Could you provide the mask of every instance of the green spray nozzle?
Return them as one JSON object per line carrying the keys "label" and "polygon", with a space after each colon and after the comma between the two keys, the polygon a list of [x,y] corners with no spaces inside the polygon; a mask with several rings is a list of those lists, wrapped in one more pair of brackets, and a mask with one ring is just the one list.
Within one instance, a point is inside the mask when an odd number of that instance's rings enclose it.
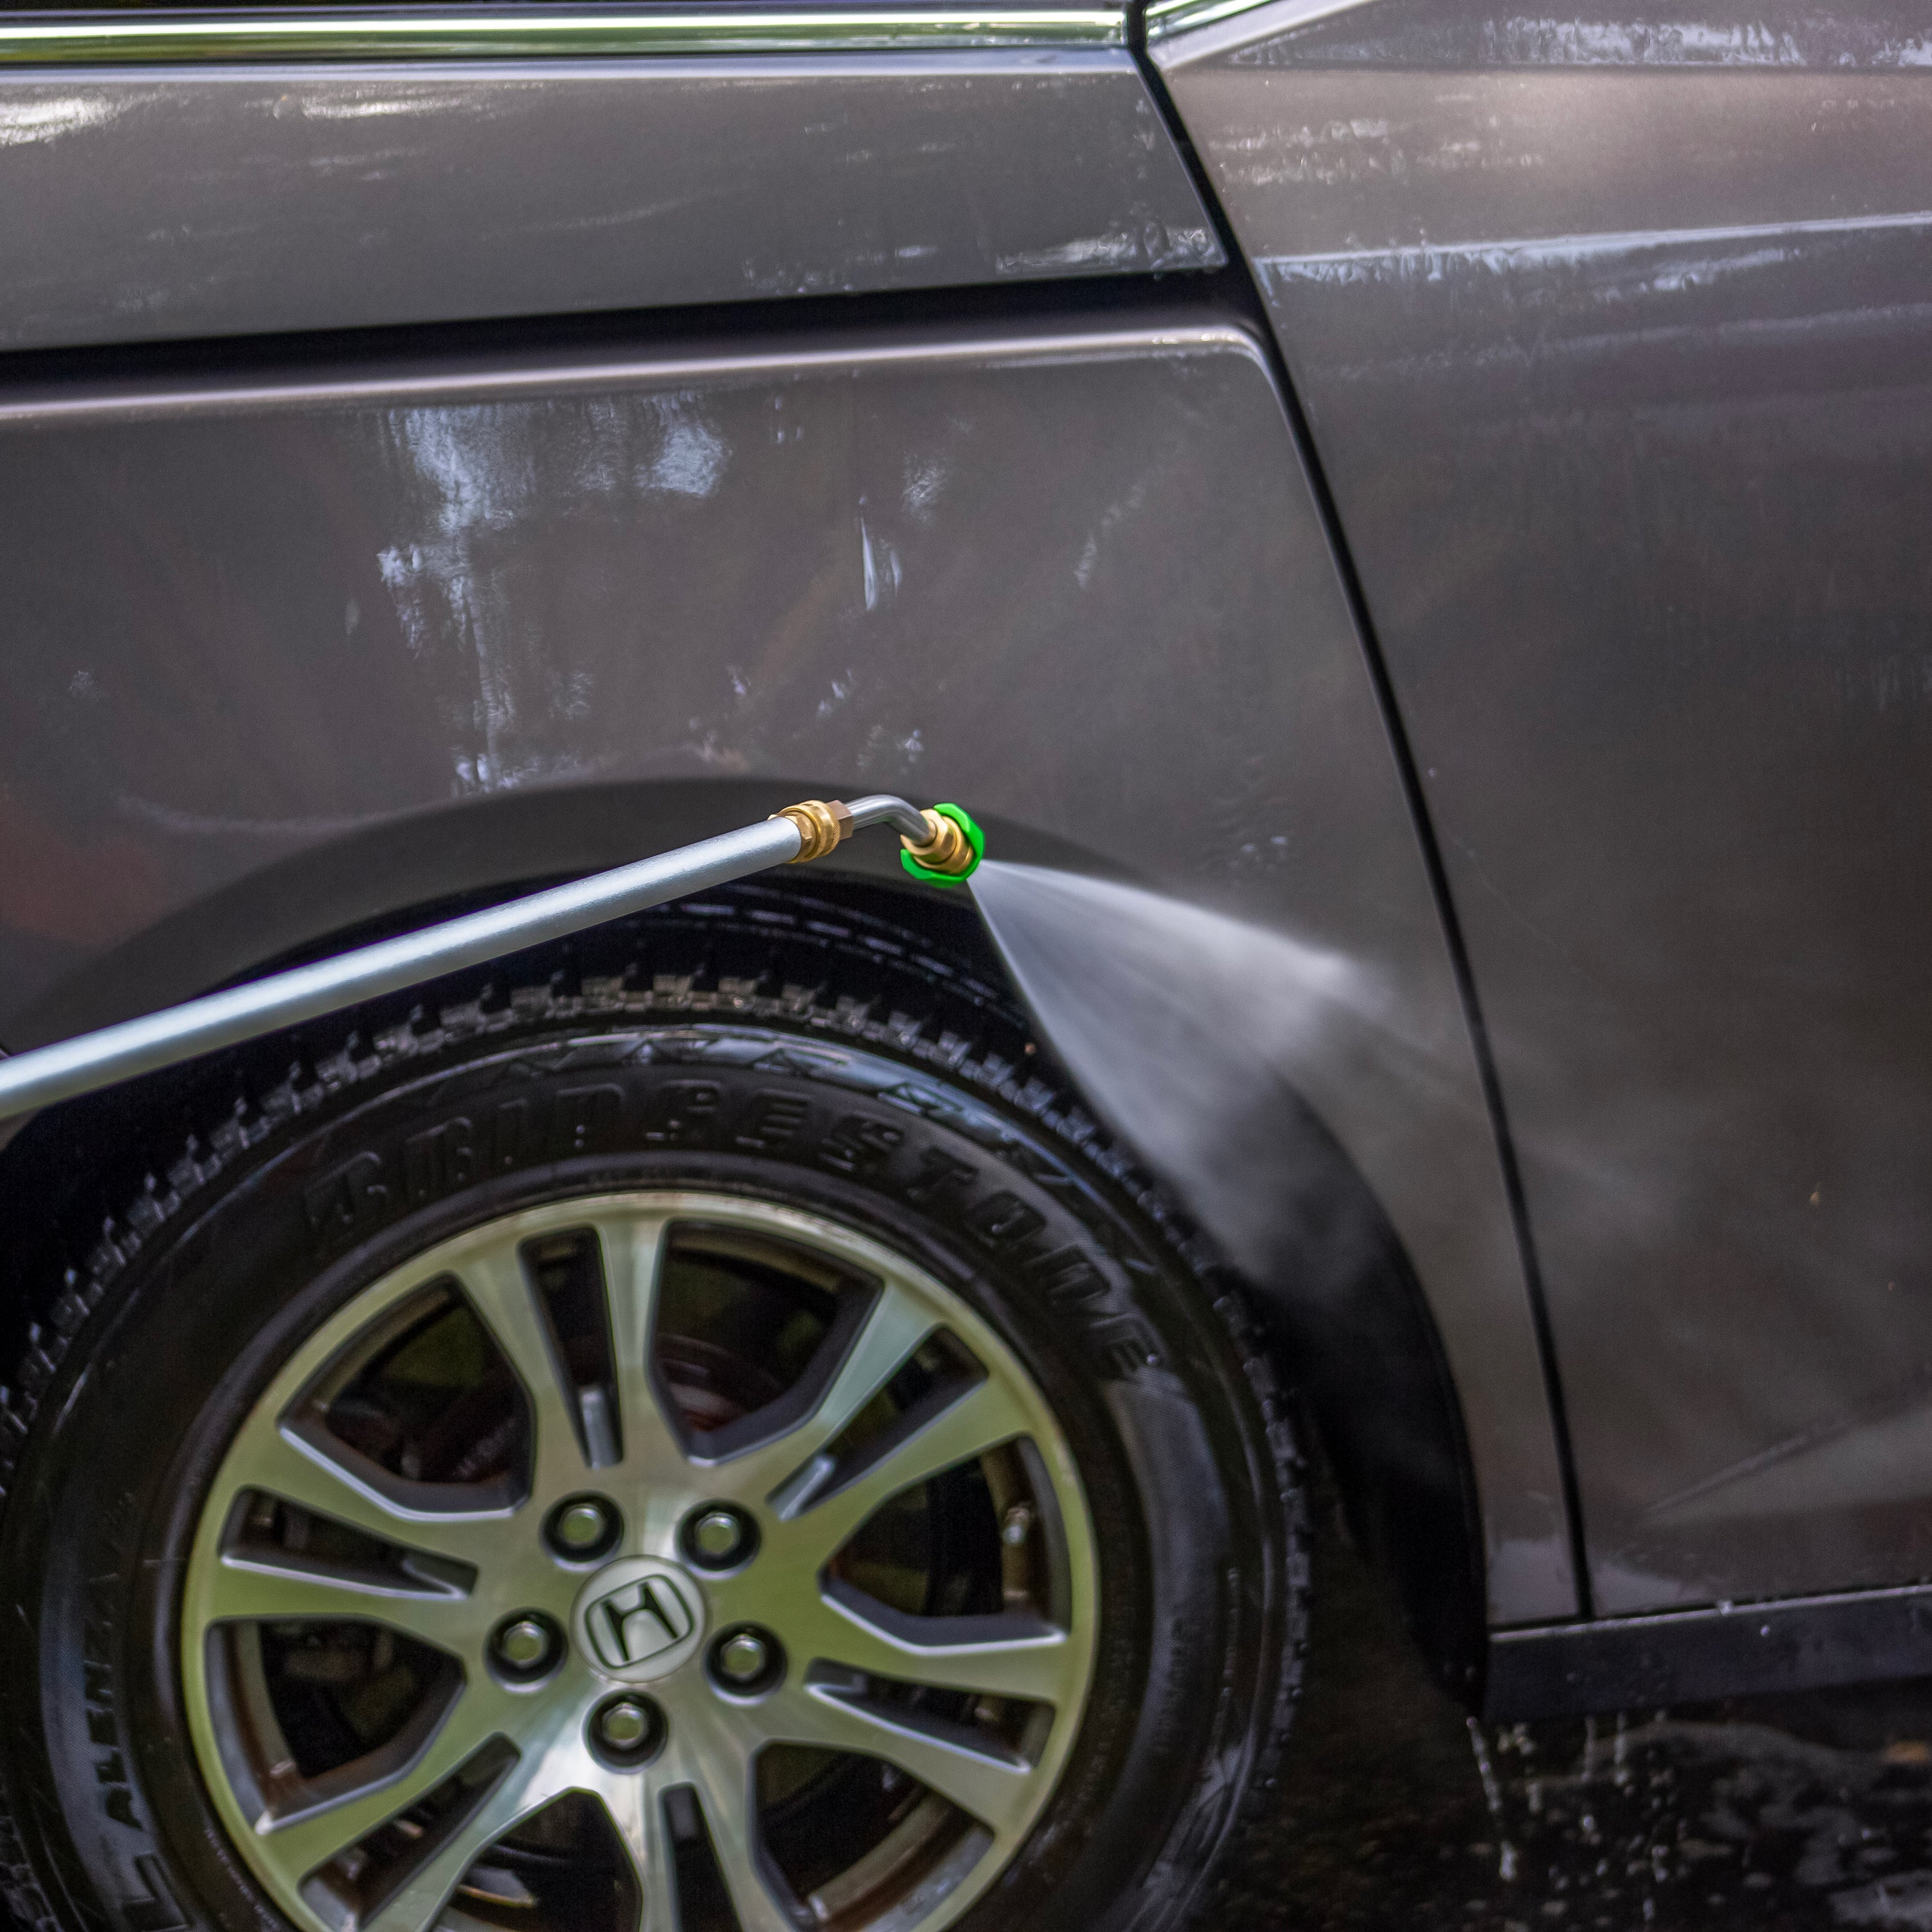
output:
{"label": "green spray nozzle", "polygon": [[982,830],[961,806],[944,802],[922,813],[930,836],[922,842],[902,834],[902,866],[914,878],[945,888],[963,884],[983,860],[986,842]]}

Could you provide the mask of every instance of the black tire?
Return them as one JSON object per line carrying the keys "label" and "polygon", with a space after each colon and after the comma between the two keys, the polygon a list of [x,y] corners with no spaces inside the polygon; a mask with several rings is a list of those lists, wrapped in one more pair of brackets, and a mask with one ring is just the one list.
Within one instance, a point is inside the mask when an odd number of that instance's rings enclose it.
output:
{"label": "black tire", "polygon": [[174,1148],[148,1142],[146,1186],[66,1276],[28,1282],[40,1310],[17,1378],[0,1394],[0,1870],[13,1912],[29,1932],[283,1927],[217,1822],[184,1732],[177,1668],[176,1598],[200,1493],[242,1407],[302,1334],[380,1270],[463,1227],[536,1201],[652,1182],[757,1193],[811,1208],[906,1251],[992,1321],[1046,1392],[1076,1451],[1103,1554],[1096,1686],[1073,1755],[1042,1821],[998,1886],[962,1922],[977,1932],[1178,1927],[1199,1906],[1244,1810],[1268,1786],[1300,1671],[1307,1578],[1299,1472],[1269,1369],[1234,1292],[1192,1235],[1086,1118],[1043,1078],[1019,1018],[971,973],[860,914],[750,888],[621,928],[400,1011],[311,1030],[294,1069],[266,1082],[231,1060],[170,1096],[167,1112],[219,1124]]}

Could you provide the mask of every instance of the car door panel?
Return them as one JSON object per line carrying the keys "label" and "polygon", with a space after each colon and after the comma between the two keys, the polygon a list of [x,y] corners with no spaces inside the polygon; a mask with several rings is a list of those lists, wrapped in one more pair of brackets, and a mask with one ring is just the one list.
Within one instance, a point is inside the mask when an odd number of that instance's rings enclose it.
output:
{"label": "car door panel", "polygon": [[[16,349],[658,307],[1076,275],[1210,268],[1222,259],[1211,225],[1130,54],[1121,46],[1042,45],[865,52],[557,59],[0,68],[0,347]],[[44,52],[17,26],[0,29],[0,63]]]}
{"label": "car door panel", "polygon": [[1932,1571],[1931,1275],[1932,923],[1922,884],[1932,865],[1925,543],[1932,468],[1932,90],[1922,20],[1900,4],[1836,4],[1786,20],[1715,4],[1601,8],[1544,20],[1467,0],[1382,0],[1364,7],[1267,8],[1162,44],[1168,81],[1267,296],[1363,580],[1465,929],[1523,1172],[1574,1440],[1596,1604],[1606,1612],[1898,1582]]}

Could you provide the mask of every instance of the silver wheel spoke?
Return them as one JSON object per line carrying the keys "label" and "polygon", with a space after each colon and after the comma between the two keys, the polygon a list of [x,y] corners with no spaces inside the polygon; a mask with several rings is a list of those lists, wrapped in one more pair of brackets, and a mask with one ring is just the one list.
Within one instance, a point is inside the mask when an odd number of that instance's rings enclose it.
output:
{"label": "silver wheel spoke", "polygon": [[782,1436],[718,1466],[729,1493],[746,1503],[763,1503],[836,1438],[869,1400],[888,1383],[938,1324],[931,1311],[888,1281],[874,1297],[854,1340],[808,1416]]}
{"label": "silver wheel spoke", "polygon": [[742,1932],[796,1932],[796,1923],[774,1896],[760,1871],[752,1764],[748,1757],[729,1749],[712,1749],[692,1754],[699,1774],[698,1793],[713,1852]]}
{"label": "silver wheel spoke", "polygon": [[623,1454],[626,1472],[682,1471],[686,1459],[650,1374],[650,1352],[655,1312],[668,1216],[603,1216],[593,1221],[602,1255]]}
{"label": "silver wheel spoke", "polygon": [[916,1726],[911,1712],[889,1712],[850,1702],[821,1688],[799,1686],[777,1693],[760,1712],[772,1738],[884,1760],[966,1811],[998,1835],[1008,1835],[1022,1826],[1038,1794],[1032,1766],[988,1735],[982,1744],[963,1726]]}
{"label": "silver wheel spoke", "polygon": [[521,1763],[512,1765],[472,1813],[392,1892],[358,1928],[358,1932],[423,1932],[434,1922],[466,1870],[488,1845],[544,1800],[530,1792]]}
{"label": "silver wheel spoke", "polygon": [[392,1818],[417,1803],[460,1767],[500,1727],[493,1721],[502,1703],[472,1684],[462,1690],[423,1751],[400,1772],[326,1806],[260,1832],[259,1842],[266,1856],[295,1885]]}
{"label": "silver wheel spoke", "polygon": [[649,1778],[629,1776],[612,1779],[602,1786],[603,1802],[626,1849],[643,1906],[640,1932],[680,1932],[669,1832],[666,1830],[657,1784]]}
{"label": "silver wheel spoke", "polygon": [[388,1543],[408,1546],[476,1565],[494,1548],[502,1513],[471,1515],[432,1514],[409,1510],[392,1502],[319,1447],[286,1432],[266,1415],[251,1420],[231,1450],[223,1472],[230,1480],[228,1502],[244,1487],[258,1490]]}
{"label": "silver wheel spoke", "polygon": [[209,1573],[202,1611],[209,1622],[238,1619],[282,1622],[354,1619],[379,1623],[444,1648],[459,1647],[473,1631],[475,1612],[468,1598],[453,1593],[410,1590],[320,1568],[303,1568],[230,1552]]}
{"label": "silver wheel spoke", "polygon": [[457,1274],[473,1310],[495,1340],[522,1384],[530,1406],[534,1438],[532,1474],[532,1495],[542,1504],[584,1486],[588,1473],[577,1434],[577,1400],[575,1388],[570,1387],[515,1245],[507,1244],[464,1262]]}
{"label": "silver wheel spoke", "polygon": [[930,1688],[1025,1700],[1066,1709],[1078,1694],[1083,1660],[1065,1633],[1039,1618],[1018,1613],[944,1620],[942,1640],[928,1640],[918,1628],[926,1619],[883,1616],[875,1622],[856,1593],[835,1593],[808,1606],[788,1609],[774,1621],[791,1655],[797,1660],[823,1662]]}
{"label": "silver wheel spoke", "polygon": [[785,1530],[788,1548],[811,1551],[820,1562],[830,1558],[876,1510],[896,1495],[1028,1432],[1027,1413],[1004,1382],[989,1377],[978,1382],[825,1498],[808,1507]]}

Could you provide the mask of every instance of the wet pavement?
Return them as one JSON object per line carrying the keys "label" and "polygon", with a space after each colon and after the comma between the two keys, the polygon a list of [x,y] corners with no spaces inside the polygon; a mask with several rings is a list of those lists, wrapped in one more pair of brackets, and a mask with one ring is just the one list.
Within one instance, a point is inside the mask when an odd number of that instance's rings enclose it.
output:
{"label": "wet pavement", "polygon": [[1353,1556],[1331,1532],[1317,1541],[1317,1618],[1307,1694],[1282,1778],[1278,1817],[1251,1843],[1205,1923],[1246,1932],[1326,1932],[1398,1928],[1417,1932],[1707,1932],[1878,1927],[1932,1928],[1932,1680],[1846,1692],[1527,1726],[1477,1726],[1429,1682]]}

